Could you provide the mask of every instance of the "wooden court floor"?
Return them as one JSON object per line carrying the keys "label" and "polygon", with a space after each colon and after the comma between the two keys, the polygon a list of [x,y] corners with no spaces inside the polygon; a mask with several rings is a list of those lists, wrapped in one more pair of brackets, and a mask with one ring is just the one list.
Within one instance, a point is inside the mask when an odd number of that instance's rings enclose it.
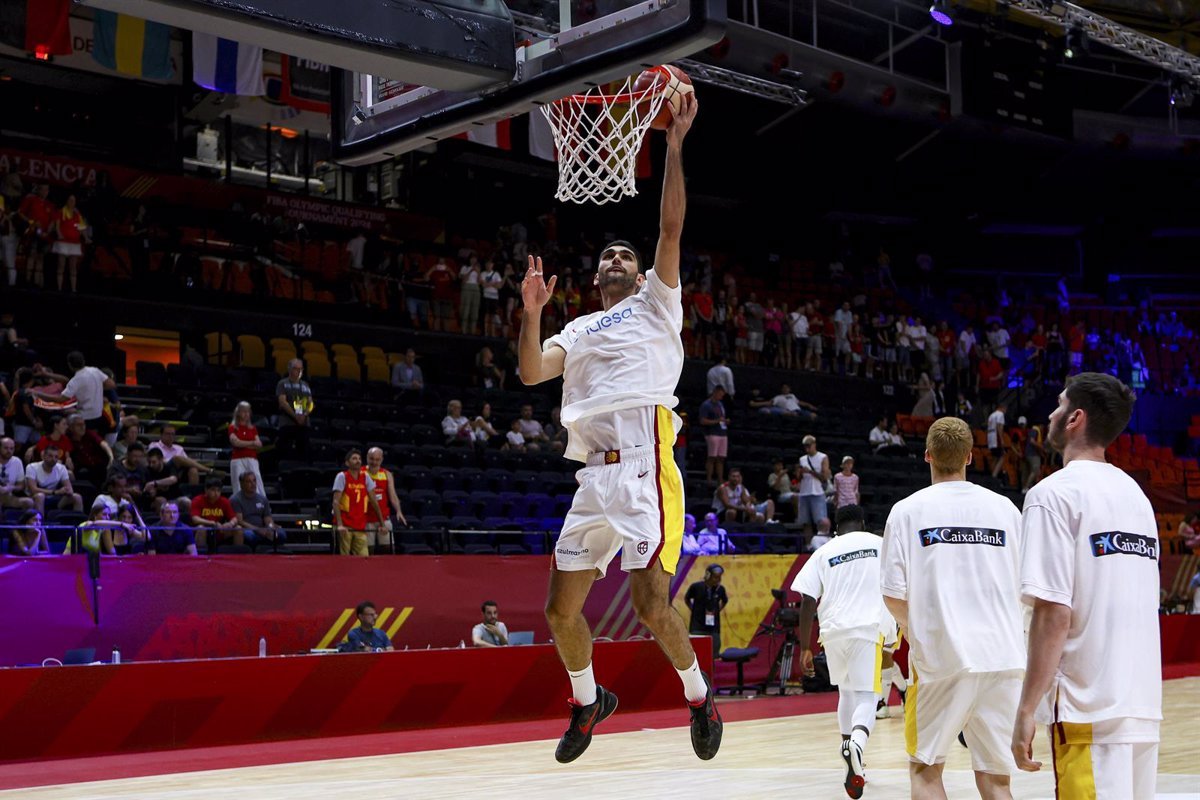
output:
{"label": "wooden court floor", "polygon": [[[43,787],[0,792],[0,798],[19,797],[40,800],[55,798],[169,798],[173,800],[347,798],[620,798],[626,800],[641,798],[845,798],[834,713],[727,723],[722,749],[715,761],[701,762],[692,755],[686,727],[597,735],[587,753],[573,765],[558,765],[553,759],[554,741],[538,741],[389,755],[196,772]],[[1200,800],[1200,676],[1166,682],[1158,785],[1159,799]],[[897,716],[878,721],[867,752],[867,798],[907,798],[908,790],[902,719]],[[1045,763],[1042,773],[1014,776],[1015,799],[1054,798],[1045,736],[1039,732],[1037,757]],[[957,747],[947,760],[946,781],[949,798],[976,798],[967,750]]]}

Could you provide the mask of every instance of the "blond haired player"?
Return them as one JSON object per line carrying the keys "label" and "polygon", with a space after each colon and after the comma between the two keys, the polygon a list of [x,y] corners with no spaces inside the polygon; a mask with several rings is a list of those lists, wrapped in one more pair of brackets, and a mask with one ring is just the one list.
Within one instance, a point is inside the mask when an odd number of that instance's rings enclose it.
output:
{"label": "blond haired player", "polygon": [[707,679],[700,670],[683,621],[669,604],[669,581],[680,556],[684,513],[682,480],[671,450],[682,421],[671,410],[678,402],[674,394],[682,369],[682,309],[679,273],[680,244],[686,201],[680,148],[698,110],[694,95],[688,94],[666,132],[667,152],[655,268],[642,275],[640,255],[626,241],[613,242],[602,250],[594,283],[599,287],[605,310],[570,321],[561,333],[540,344],[540,311],[552,295],[556,279],[543,280],[541,259],[531,259],[522,287],[524,307],[519,346],[520,379],[528,386],[563,375],[562,422],[569,432],[565,457],[587,464],[577,474],[579,487],[557,543],[546,608],[547,620],[572,685],[571,720],[556,749],[556,760],[565,763],[578,758],[590,744],[593,728],[616,710],[617,697],[595,682],[592,666],[592,637],[582,610],[591,587],[621,549],[621,568],[628,572],[635,612],[652,633],[680,676],[691,711],[691,739],[697,756],[712,759],[720,745],[722,726]]}
{"label": "blond haired player", "polygon": [[1105,450],[1128,425],[1134,402],[1133,392],[1113,376],[1083,372],[1069,379],[1050,418],[1047,441],[1063,455],[1064,467],[1032,488],[1025,499],[1021,589],[1024,601],[1033,605],[1028,666],[1012,739],[1012,751],[1021,770],[1036,771],[1041,765],[1031,759],[1036,722],[1049,724],[1058,800],[1147,800],[1155,796],[1157,758],[1162,704],[1158,608],[1159,584],[1157,523],[1150,503],[1134,479],[1105,460]]}
{"label": "blond haired player", "polygon": [[1008,741],[1026,659],[1018,587],[1021,515],[1011,500],[965,480],[973,445],[972,431],[962,419],[938,419],[927,432],[925,460],[930,466],[932,484],[896,504],[888,517],[881,554],[881,584],[885,604],[910,641],[910,682],[905,701],[905,739],[910,762],[911,797],[918,800],[947,798],[942,780],[945,756],[961,730],[969,747],[979,793],[986,800],[1011,799],[1010,776],[1015,766]]}

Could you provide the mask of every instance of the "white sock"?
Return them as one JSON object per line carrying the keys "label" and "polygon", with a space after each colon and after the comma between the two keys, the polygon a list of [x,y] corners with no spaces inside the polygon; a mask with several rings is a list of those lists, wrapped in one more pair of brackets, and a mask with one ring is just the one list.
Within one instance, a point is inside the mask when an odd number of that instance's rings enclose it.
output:
{"label": "white sock", "polygon": [[908,683],[904,675],[898,667],[893,667],[892,684],[896,687],[898,691],[903,692],[908,688]]}
{"label": "white sock", "polygon": [[705,700],[708,692],[708,688],[698,664],[698,659],[694,659],[691,666],[682,670],[676,670],[683,685],[685,697],[689,703],[698,703]]}
{"label": "white sock", "polygon": [[857,744],[865,751],[867,741],[875,723],[874,709],[875,710],[874,692],[854,692],[854,710],[852,716],[851,740]]}
{"label": "white sock", "polygon": [[591,661],[583,670],[575,672],[568,670],[574,699],[582,705],[589,705],[597,701],[597,695],[596,684]]}
{"label": "white sock", "polygon": [[886,700],[890,697],[891,687],[895,670],[894,666],[882,670],[881,675],[881,680],[880,684],[882,692],[875,695],[877,704],[879,700]]}

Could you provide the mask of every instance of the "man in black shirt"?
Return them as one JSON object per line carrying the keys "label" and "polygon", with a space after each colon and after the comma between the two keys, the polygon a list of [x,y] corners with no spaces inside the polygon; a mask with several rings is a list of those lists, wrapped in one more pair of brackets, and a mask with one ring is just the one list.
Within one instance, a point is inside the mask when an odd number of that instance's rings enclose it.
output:
{"label": "man in black shirt", "polygon": [[693,583],[687,590],[685,601],[691,612],[689,632],[694,635],[708,635],[712,637],[714,658],[718,657],[721,651],[720,624],[721,613],[728,603],[728,598],[725,588],[721,585],[723,569],[719,564],[711,564],[706,568],[704,580]]}

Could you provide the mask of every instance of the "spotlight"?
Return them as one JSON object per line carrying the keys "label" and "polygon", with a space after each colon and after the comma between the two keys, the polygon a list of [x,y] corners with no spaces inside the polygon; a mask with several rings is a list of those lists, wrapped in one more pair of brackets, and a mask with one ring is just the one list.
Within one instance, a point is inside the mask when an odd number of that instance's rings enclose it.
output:
{"label": "spotlight", "polygon": [[1187,108],[1191,107],[1194,101],[1194,91],[1191,84],[1175,75],[1169,82],[1169,102],[1171,106],[1178,108]]}
{"label": "spotlight", "polygon": [[952,26],[954,22],[950,7],[949,0],[934,0],[929,10],[930,15],[935,22],[944,26]]}
{"label": "spotlight", "polygon": [[1074,26],[1067,31],[1065,39],[1063,54],[1066,58],[1071,59],[1087,53],[1088,47],[1088,42],[1087,37],[1083,30],[1078,26]]}

